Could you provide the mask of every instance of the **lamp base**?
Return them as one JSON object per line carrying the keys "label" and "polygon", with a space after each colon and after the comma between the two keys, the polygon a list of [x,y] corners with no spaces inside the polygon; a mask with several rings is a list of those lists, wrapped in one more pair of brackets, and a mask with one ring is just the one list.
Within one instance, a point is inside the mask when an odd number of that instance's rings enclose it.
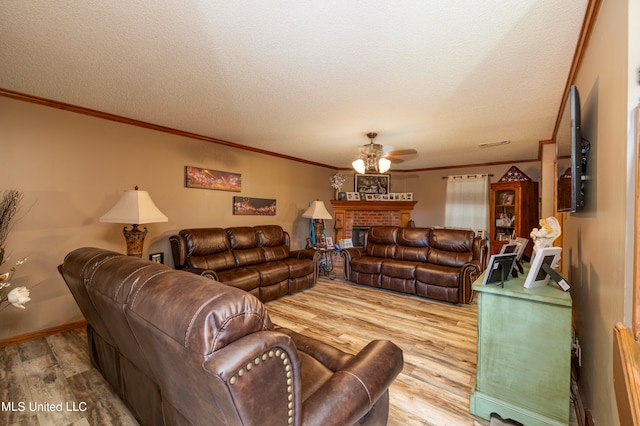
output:
{"label": "lamp base", "polygon": [[129,231],[126,226],[123,229],[123,233],[126,241],[127,251],[127,255],[130,256],[142,257],[144,239],[147,233],[147,229],[146,227],[141,230],[139,229],[137,224],[133,224],[131,229]]}

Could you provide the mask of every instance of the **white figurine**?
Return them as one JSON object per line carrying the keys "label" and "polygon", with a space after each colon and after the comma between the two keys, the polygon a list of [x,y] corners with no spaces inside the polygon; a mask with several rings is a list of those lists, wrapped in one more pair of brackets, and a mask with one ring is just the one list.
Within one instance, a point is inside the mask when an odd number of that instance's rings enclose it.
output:
{"label": "white figurine", "polygon": [[555,217],[551,216],[545,219],[539,219],[540,228],[533,228],[530,234],[533,241],[533,253],[532,260],[538,248],[552,247],[554,242],[561,234],[561,228],[558,221]]}

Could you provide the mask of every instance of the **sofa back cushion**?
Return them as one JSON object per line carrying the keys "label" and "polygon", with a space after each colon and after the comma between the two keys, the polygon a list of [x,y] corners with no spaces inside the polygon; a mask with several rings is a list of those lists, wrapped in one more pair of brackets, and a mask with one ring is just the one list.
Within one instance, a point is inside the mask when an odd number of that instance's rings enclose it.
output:
{"label": "sofa back cushion", "polygon": [[252,227],[231,227],[226,230],[229,237],[230,245],[237,266],[241,267],[265,262],[265,256],[264,251],[260,248],[256,230]]}
{"label": "sofa back cushion", "polygon": [[207,269],[218,271],[235,268],[236,264],[235,260],[230,250],[230,242],[225,229],[221,228],[202,228],[198,229],[189,229],[181,230],[179,233],[184,239],[186,247],[186,258],[189,267]]}
{"label": "sofa back cushion", "polygon": [[428,258],[428,262],[443,266],[460,267],[473,259],[473,252],[472,252],[474,236],[474,232],[470,230],[446,228],[436,228],[431,230],[429,243],[430,247]]}
{"label": "sofa back cushion", "polygon": [[264,226],[256,226],[254,228],[258,237],[258,241],[264,252],[266,261],[273,261],[285,259],[289,257],[289,235],[280,226],[274,225],[266,225]]}
{"label": "sofa back cushion", "polygon": [[273,326],[264,305],[252,295],[239,289],[184,271],[173,270],[168,273],[150,278],[144,285],[136,288],[127,307],[127,315],[138,332],[161,334],[172,339],[179,345],[195,354],[207,356],[244,336],[263,330],[272,330]]}
{"label": "sofa back cushion", "polygon": [[395,256],[397,240],[398,227],[394,226],[372,226],[367,232],[365,239],[365,250],[367,255],[376,257],[387,258],[392,258]]}
{"label": "sofa back cushion", "polygon": [[426,262],[428,257],[429,249],[429,240],[431,229],[429,228],[399,228],[397,235],[397,242],[398,246],[396,249],[395,258],[402,260],[422,262]]}

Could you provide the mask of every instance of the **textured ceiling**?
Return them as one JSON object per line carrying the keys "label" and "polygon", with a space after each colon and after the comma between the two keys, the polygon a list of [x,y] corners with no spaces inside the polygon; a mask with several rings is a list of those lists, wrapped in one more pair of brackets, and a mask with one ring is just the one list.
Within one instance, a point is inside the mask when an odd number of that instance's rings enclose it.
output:
{"label": "textured ceiling", "polygon": [[[454,0],[378,1],[350,0],[302,1],[203,1],[4,0],[0,6],[0,88],[80,106],[335,167],[349,167],[370,131],[379,132],[376,142],[397,149],[416,148],[418,157],[392,166],[396,170],[536,159],[540,140],[551,139],[588,0]],[[477,144],[510,139],[510,144],[481,150]]]}

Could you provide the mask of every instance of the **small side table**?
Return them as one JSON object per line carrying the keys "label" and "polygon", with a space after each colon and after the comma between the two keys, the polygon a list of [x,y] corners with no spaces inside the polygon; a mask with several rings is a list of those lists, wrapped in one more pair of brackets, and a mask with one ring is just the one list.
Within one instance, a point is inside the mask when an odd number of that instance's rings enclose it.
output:
{"label": "small side table", "polygon": [[333,258],[336,254],[336,249],[332,247],[326,248],[317,248],[318,252],[319,252],[318,265],[319,274],[323,276],[327,277],[332,280],[336,278],[336,274],[333,269],[334,269],[334,263]]}

